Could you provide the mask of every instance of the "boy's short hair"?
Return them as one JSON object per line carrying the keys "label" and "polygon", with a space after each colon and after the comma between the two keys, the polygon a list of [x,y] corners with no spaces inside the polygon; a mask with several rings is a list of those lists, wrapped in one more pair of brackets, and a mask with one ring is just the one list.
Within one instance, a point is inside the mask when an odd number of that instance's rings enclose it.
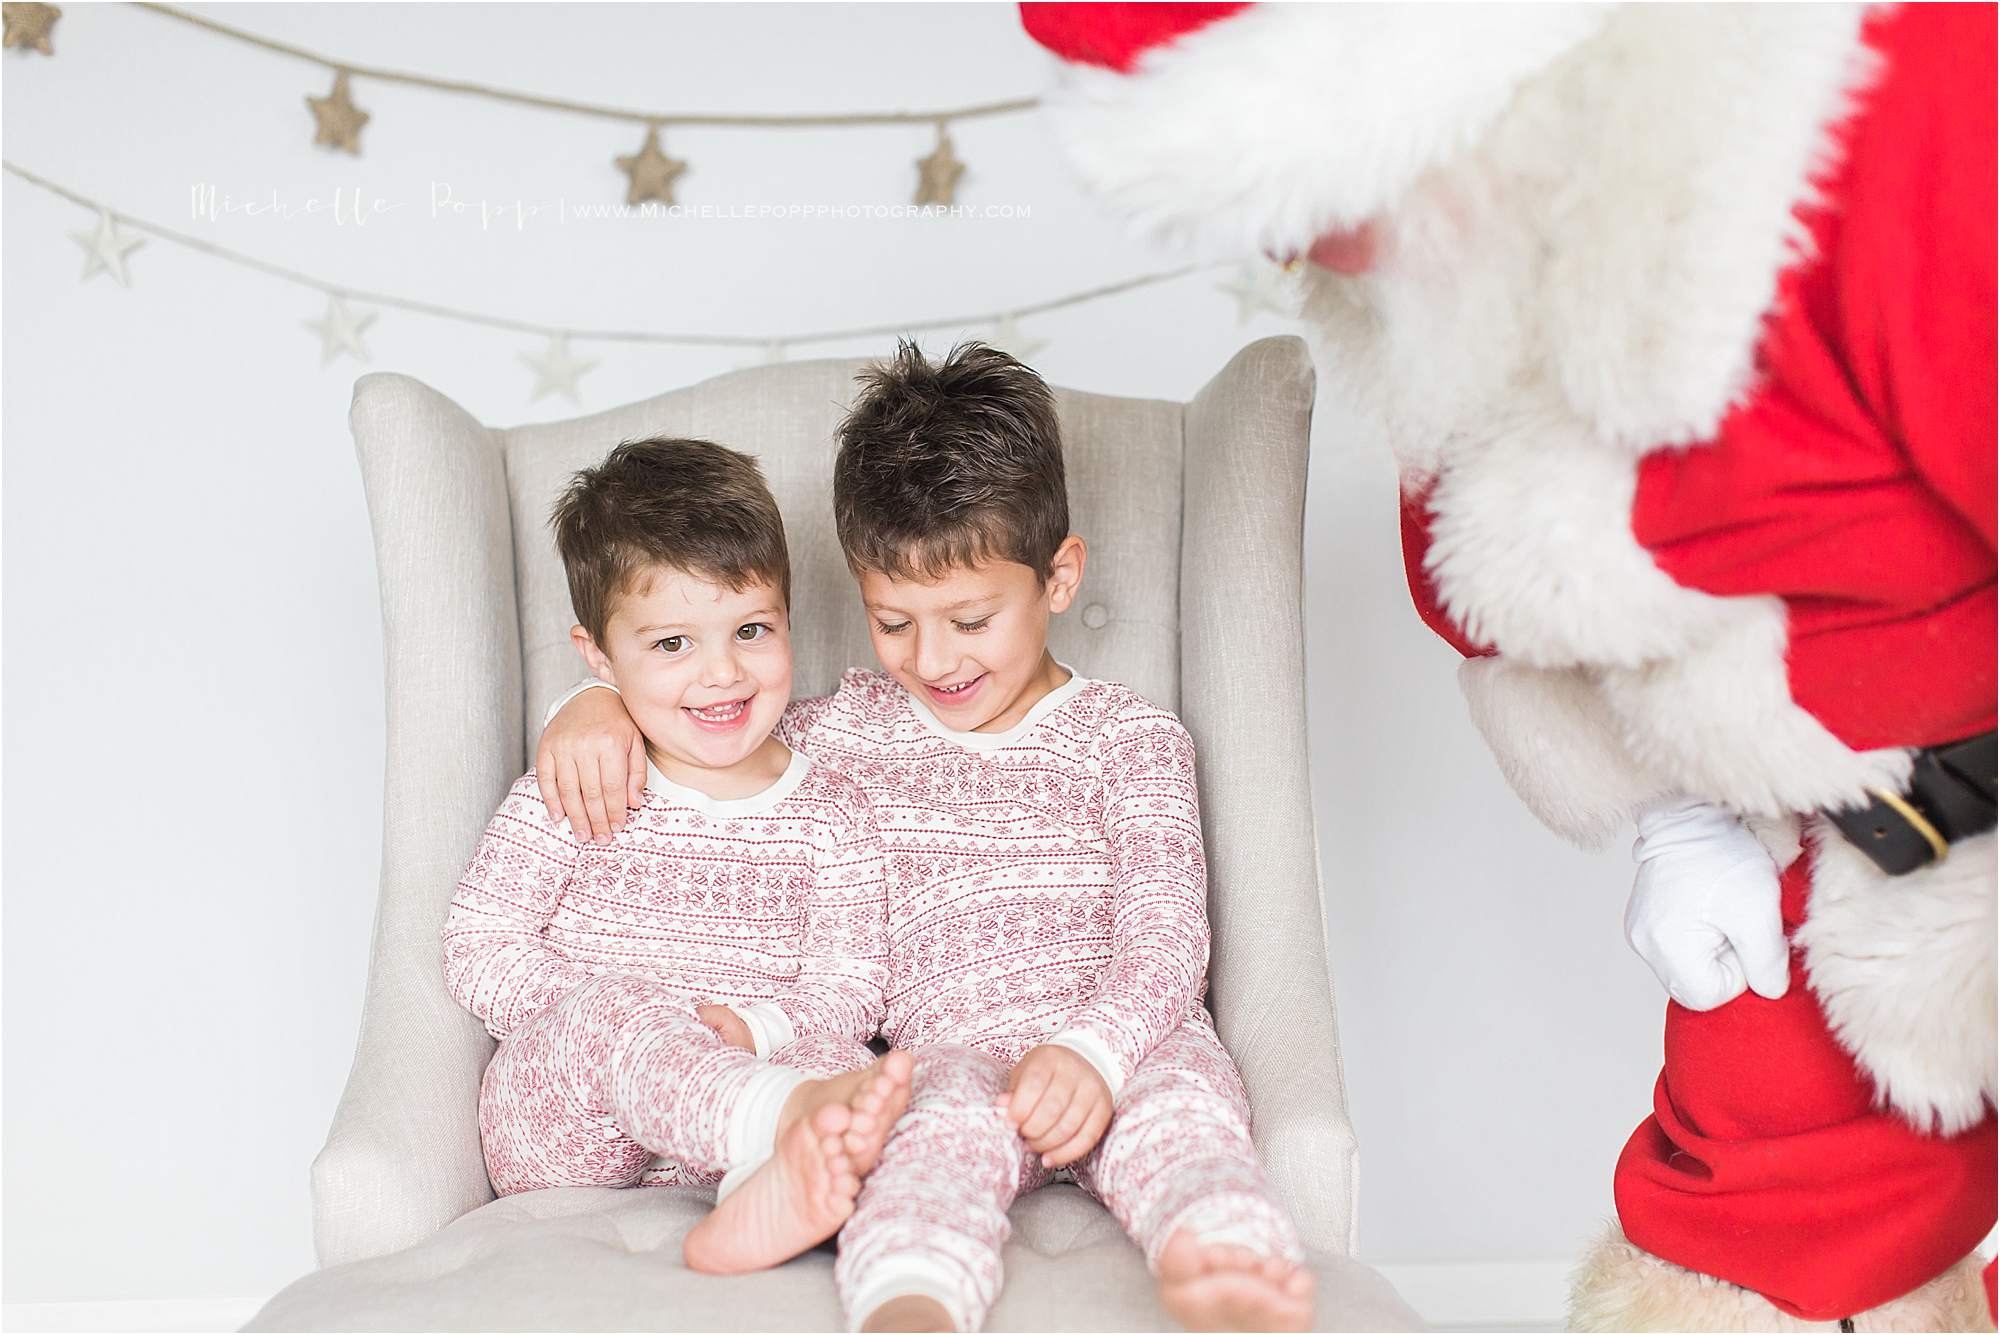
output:
{"label": "boy's short hair", "polygon": [[601,647],[616,599],[631,592],[646,571],[660,567],[674,568],[739,590],[758,581],[776,586],[789,607],[790,569],[782,517],[754,458],[705,440],[658,437],[622,442],[598,465],[575,473],[552,509],[550,521],[564,566],[576,619]]}
{"label": "boy's short hair", "polygon": [[859,377],[863,390],[840,428],[833,483],[838,538],[852,571],[875,570],[897,579],[934,580],[951,570],[996,557],[1028,566],[1047,579],[1055,553],[1069,534],[1069,510],[1058,414],[1052,392],[1037,373],[1007,353],[975,341],[958,344],[941,362],[931,363],[912,342],[901,340],[892,361],[871,367]]}

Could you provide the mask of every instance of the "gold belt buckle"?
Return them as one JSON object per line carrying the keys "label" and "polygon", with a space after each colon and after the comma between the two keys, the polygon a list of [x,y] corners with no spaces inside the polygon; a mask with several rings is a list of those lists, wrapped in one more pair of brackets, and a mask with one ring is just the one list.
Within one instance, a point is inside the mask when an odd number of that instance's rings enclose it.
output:
{"label": "gold belt buckle", "polygon": [[1932,823],[1912,804],[1898,794],[1878,788],[1871,788],[1866,791],[1893,810],[1931,846],[1935,861],[1942,862],[1948,857],[1949,844]]}

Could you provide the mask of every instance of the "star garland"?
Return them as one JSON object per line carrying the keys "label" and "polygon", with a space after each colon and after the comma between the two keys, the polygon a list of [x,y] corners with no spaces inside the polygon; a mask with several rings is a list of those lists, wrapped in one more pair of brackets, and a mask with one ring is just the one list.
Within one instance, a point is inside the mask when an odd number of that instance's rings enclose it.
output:
{"label": "star garland", "polygon": [[[87,253],[82,280],[106,272],[122,286],[132,286],[126,256],[152,237],[310,289],[326,299],[322,316],[299,322],[318,339],[322,368],[343,357],[366,364],[371,358],[363,337],[383,307],[539,337],[542,347],[518,355],[534,376],[530,402],[558,394],[581,405],[580,379],[601,363],[572,352],[571,341],[746,349],[764,363],[784,362],[800,345],[841,344],[900,335],[972,328],[987,330],[988,341],[1028,361],[1049,344],[1024,330],[1021,320],[1177,280],[1213,268],[1192,266],[1135,276],[1010,309],[845,328],[778,334],[703,334],[555,327],[388,293],[362,291],[275,264],[151,222],[135,218],[2,159],[0,170],[94,213],[93,227],[68,234]],[[1253,282],[1246,269],[1239,282]]]}
{"label": "star garland", "polygon": [[[763,113],[665,113],[576,101],[406,71],[361,66],[237,28],[168,4],[143,0],[137,7],[202,29],[221,37],[318,65],[333,75],[333,90],[324,97],[305,96],[313,120],[313,145],[361,156],[360,134],[371,115],[354,104],[349,87],[352,80],[399,84],[534,108],[645,125],[645,138],[638,153],[613,157],[612,164],[625,175],[627,205],[653,201],[673,205],[675,181],[690,169],[687,162],[667,155],[659,145],[662,131],[675,127],[716,127],[782,129],[934,125],[938,138],[932,153],[916,160],[918,182],[913,202],[922,206],[951,207],[966,169],[947,130],[953,123],[1034,110],[1040,100],[1029,97],[930,111],[871,111],[819,114]],[[6,45],[26,45],[48,54],[47,30],[61,12],[48,4],[6,3]]]}

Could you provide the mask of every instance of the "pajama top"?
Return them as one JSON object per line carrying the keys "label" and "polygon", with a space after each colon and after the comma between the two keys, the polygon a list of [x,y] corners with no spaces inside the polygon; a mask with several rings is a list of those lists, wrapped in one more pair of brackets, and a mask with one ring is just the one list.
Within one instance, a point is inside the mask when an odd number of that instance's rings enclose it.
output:
{"label": "pajama top", "polygon": [[890,887],[890,975],[883,1036],[900,1048],[950,1041],[977,1047],[1011,1064],[1037,1043],[1065,1045],[1091,1061],[1116,1095],[1144,1057],[1201,1008],[1209,941],[1193,742],[1178,719],[1124,686],[1076,676],[1038,701],[1017,727],[995,734],[950,731],[894,679],[878,672],[849,670],[836,694],[792,704],[778,728],[780,737],[865,790],[881,833]]}
{"label": "pajama top", "polygon": [[635,976],[680,992],[691,1006],[711,1002],[729,1006],[745,1020],[760,1058],[798,1038],[827,1033],[862,1041],[874,1035],[882,1018],[887,946],[882,853],[867,801],[855,785],[796,751],[784,775],[763,793],[722,801],[670,782],[651,766],[643,802],[609,846],[586,845],[549,819],[532,770],[513,786],[488,826],[458,887],[444,927],[444,969],[449,993],[502,1038],[586,980],[609,973]]}

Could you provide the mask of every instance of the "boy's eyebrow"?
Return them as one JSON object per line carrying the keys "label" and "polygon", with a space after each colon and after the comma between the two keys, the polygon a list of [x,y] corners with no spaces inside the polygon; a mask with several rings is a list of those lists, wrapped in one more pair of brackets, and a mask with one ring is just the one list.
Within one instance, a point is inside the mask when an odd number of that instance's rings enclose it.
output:
{"label": "boy's eyebrow", "polygon": [[[945,606],[942,610],[946,612],[958,612],[977,605],[992,601],[1000,595],[990,593],[963,599]],[[865,602],[864,607],[871,612],[901,610],[887,605],[873,602]]]}
{"label": "boy's eyebrow", "polygon": [[[671,622],[638,627],[632,633],[639,635],[650,635],[665,631],[685,631],[692,628],[686,623]],[[756,618],[777,616],[781,610],[775,605],[767,605],[750,611],[744,614],[743,621],[748,621]]]}

